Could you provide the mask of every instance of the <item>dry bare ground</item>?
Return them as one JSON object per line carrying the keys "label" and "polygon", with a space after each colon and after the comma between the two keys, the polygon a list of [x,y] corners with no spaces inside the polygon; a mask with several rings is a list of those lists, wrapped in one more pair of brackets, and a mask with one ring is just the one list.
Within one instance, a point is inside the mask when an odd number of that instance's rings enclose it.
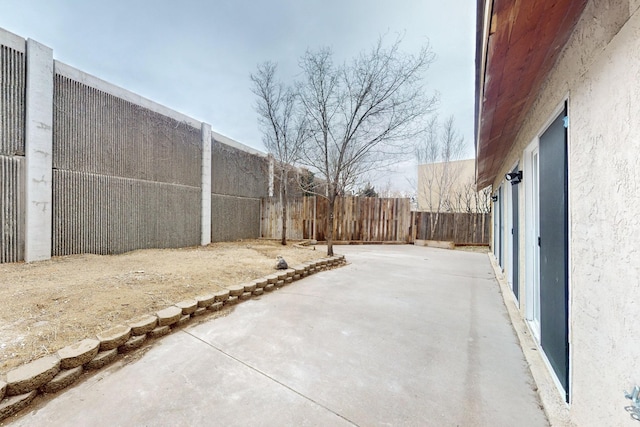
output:
{"label": "dry bare ground", "polygon": [[290,266],[326,256],[326,249],[288,245],[284,247],[275,241],[247,240],[237,242],[212,244],[207,246],[181,249],[163,249],[141,250],[119,255],[104,256],[87,254],[59,257],[46,261],[28,264],[24,263],[0,264],[0,374],[16,366],[36,359],[82,339],[92,337],[104,330],[140,315],[152,313],[180,301],[215,291],[230,285],[243,283],[273,272],[277,255],[282,255]]}
{"label": "dry bare ground", "polygon": [[489,246],[476,246],[470,245],[468,246],[456,246],[455,250],[458,250],[468,252],[482,253],[486,253],[490,252],[490,250]]}

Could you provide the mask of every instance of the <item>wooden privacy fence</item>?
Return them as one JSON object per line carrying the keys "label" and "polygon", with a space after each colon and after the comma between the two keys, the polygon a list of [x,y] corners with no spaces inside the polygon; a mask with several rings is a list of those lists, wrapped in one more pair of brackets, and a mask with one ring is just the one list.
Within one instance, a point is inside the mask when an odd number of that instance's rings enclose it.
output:
{"label": "wooden privacy fence", "polygon": [[[410,199],[399,198],[341,197],[336,199],[334,210],[333,237],[335,242],[397,242],[412,243],[416,240],[428,240],[451,241],[458,245],[488,245],[490,236],[490,214],[472,213],[438,213],[410,211]],[[328,200],[320,197],[302,197],[289,199],[287,214],[287,238],[296,240],[313,239],[320,241],[326,241],[326,219],[328,215]],[[278,198],[262,198],[261,203],[261,237],[266,238],[279,239],[281,235],[281,203]]]}
{"label": "wooden privacy fence", "polygon": [[[334,241],[363,242],[411,242],[411,216],[409,199],[396,198],[342,197],[336,199],[334,208],[333,235]],[[326,220],[328,216],[328,200],[320,197],[302,197],[288,200],[287,229],[287,239],[315,239],[319,241],[326,241]],[[262,200],[261,219],[261,237],[266,238],[281,238],[281,202],[276,198],[266,198]]]}
{"label": "wooden privacy fence", "polygon": [[[488,245],[490,236],[490,214],[486,213],[443,213],[421,212],[412,212],[412,222],[415,233],[413,236],[415,240],[427,240],[452,241],[459,245]],[[434,226],[432,231],[431,229],[432,220]]]}
{"label": "wooden privacy fence", "polygon": [[[290,198],[287,208],[287,239],[291,239],[298,240],[315,238],[316,214],[316,202],[315,197]],[[281,238],[282,228],[281,216],[282,212],[282,202],[277,198],[261,198],[261,238]]]}

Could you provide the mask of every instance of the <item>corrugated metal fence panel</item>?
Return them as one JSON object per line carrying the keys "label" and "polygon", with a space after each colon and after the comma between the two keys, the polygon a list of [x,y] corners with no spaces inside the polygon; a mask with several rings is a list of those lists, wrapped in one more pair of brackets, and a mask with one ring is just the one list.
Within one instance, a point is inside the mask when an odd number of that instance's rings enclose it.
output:
{"label": "corrugated metal fence panel", "polygon": [[23,157],[9,157],[0,155],[0,263],[15,262],[24,260],[24,204],[22,193],[24,170],[24,166],[25,162]]}
{"label": "corrugated metal fence panel", "polygon": [[241,239],[260,238],[260,215],[261,203],[260,199],[247,198],[212,194],[211,230],[212,242],[231,241]]}
{"label": "corrugated metal fence panel", "polygon": [[201,130],[187,124],[151,111],[130,102],[57,74],[55,78],[54,93],[53,168],[128,178],[201,187]]}
{"label": "corrugated metal fence panel", "polygon": [[472,244],[485,245],[489,243],[490,231],[490,214],[474,213],[447,213],[415,212],[414,224],[416,228],[416,239],[425,240],[454,241],[457,244]]}
{"label": "corrugated metal fence panel", "polygon": [[54,170],[53,181],[53,256],[82,253],[113,254],[143,248],[172,248],[198,245],[200,240],[200,189],[192,187],[60,170]]}
{"label": "corrugated metal fence panel", "polygon": [[25,127],[26,65],[24,54],[6,46],[0,45],[0,155],[24,155],[25,149],[24,131]]}

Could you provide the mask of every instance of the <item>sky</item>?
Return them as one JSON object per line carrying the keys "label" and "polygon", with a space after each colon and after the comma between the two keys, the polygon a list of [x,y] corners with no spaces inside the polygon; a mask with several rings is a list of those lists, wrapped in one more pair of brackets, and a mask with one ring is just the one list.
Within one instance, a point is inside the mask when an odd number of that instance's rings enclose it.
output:
{"label": "sky", "polygon": [[[215,131],[264,152],[249,76],[260,63],[269,60],[277,63],[280,76],[284,81],[294,80],[299,73],[298,60],[308,49],[331,47],[337,62],[345,61],[370,48],[382,35],[392,42],[398,34],[403,35],[402,51],[416,54],[427,42],[437,57],[426,73],[424,84],[427,92],[439,92],[438,115],[443,118],[453,115],[467,145],[466,158],[473,158],[474,98],[475,0],[208,0],[109,0],[0,0],[0,27],[25,38],[30,38],[52,48],[56,59],[199,120],[210,123]],[[416,172],[414,160],[399,164],[398,170],[376,176],[376,188],[388,187],[407,191]]]}

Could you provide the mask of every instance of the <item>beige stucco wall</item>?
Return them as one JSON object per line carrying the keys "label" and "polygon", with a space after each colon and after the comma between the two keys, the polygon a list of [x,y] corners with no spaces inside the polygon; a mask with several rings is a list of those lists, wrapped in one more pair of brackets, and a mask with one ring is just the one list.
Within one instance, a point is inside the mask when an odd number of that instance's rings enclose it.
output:
{"label": "beige stucco wall", "polygon": [[[569,410],[572,423],[579,426],[636,425],[624,408],[630,403],[622,392],[640,384],[640,341],[636,337],[638,319],[640,315],[640,11],[640,0],[591,1],[587,6],[557,65],[542,89],[494,183],[496,189],[506,172],[517,161],[524,165],[524,150],[540,133],[564,100],[568,98],[569,114],[569,209],[570,291],[571,399]],[[525,257],[520,257],[521,296],[525,296]],[[520,255],[525,254],[525,227],[520,228]],[[520,197],[521,225],[525,220],[525,197]],[[520,312],[524,315],[527,303],[524,297]]]}
{"label": "beige stucco wall", "polygon": [[[417,192],[418,210],[425,211],[436,210],[432,208],[437,206],[441,197],[440,184],[444,185],[448,194],[444,197],[453,197],[475,187],[475,159],[469,159],[467,160],[457,160],[446,163],[434,163],[418,165],[418,187]],[[445,184],[441,183],[444,172],[445,164],[446,165],[450,180]],[[444,211],[458,211],[459,203],[452,203],[454,209],[441,209]],[[431,185],[431,181],[436,181]]]}

